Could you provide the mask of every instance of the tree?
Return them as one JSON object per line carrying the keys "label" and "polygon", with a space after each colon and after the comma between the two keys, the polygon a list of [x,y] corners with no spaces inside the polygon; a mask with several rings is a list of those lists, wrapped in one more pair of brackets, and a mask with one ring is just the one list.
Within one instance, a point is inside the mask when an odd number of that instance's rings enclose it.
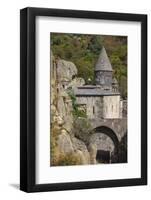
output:
{"label": "tree", "polygon": [[[100,53],[102,46],[105,46],[108,55],[113,68],[114,73],[113,75],[118,81],[121,94],[123,98],[127,98],[127,37],[121,36],[108,36],[98,35],[76,34],[54,33],[51,33],[51,46],[53,53],[55,57],[71,61],[72,62],[77,66],[78,72],[78,76],[84,78],[86,84],[93,84],[94,82],[94,67]],[[91,79],[91,82],[87,81]]]}

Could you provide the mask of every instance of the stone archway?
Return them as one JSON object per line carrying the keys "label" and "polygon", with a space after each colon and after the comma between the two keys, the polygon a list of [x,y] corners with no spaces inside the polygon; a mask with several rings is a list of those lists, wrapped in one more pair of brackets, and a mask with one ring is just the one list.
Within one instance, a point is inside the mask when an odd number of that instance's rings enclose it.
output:
{"label": "stone archway", "polygon": [[110,128],[105,126],[101,126],[94,129],[94,133],[90,136],[89,141],[89,150],[92,164],[93,163],[109,163],[118,162],[118,151],[119,141],[117,137],[115,132]]}

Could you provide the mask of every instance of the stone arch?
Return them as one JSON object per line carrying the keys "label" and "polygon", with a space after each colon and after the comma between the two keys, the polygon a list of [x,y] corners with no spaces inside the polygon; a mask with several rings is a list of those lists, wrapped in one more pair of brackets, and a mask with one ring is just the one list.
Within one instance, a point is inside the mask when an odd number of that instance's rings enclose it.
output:
{"label": "stone arch", "polygon": [[[90,137],[89,139],[89,143],[90,149],[89,147],[90,153],[92,156],[92,163],[96,163],[97,161],[97,156],[101,155],[101,152],[103,157],[103,152],[105,156],[105,152],[107,157],[107,154],[109,159],[110,159],[110,162],[118,162],[118,153],[119,141],[117,136],[115,132],[110,128],[106,126],[101,126],[97,127],[93,129],[93,133]],[[95,146],[97,144],[93,144],[93,140],[91,139],[96,135],[97,138],[99,135],[103,136],[101,135],[106,135],[107,140],[106,138],[105,140],[109,145],[113,145],[110,143],[113,143],[114,149],[114,151],[113,148],[109,148],[107,151],[107,149],[104,149],[104,152],[103,149],[100,150],[99,148]],[[110,149],[112,149],[112,150],[108,150]],[[96,148],[95,150],[93,149]],[[111,154],[112,152],[112,156]]]}
{"label": "stone arch", "polygon": [[118,138],[115,132],[110,128],[106,126],[98,126],[100,127],[96,127],[94,130],[94,134],[97,132],[103,133],[110,137],[114,143],[116,148],[117,147],[118,149],[119,142]]}

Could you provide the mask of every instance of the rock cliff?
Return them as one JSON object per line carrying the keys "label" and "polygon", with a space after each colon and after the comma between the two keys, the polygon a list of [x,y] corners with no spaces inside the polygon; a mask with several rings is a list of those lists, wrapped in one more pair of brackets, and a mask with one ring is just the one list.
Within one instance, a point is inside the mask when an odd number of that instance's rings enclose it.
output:
{"label": "rock cliff", "polygon": [[77,75],[77,69],[75,65],[71,62],[60,59],[55,59],[51,52],[51,71],[50,69],[51,77],[50,83],[51,85],[51,93],[50,91],[51,101],[51,130],[50,132],[51,142],[50,165],[54,166],[57,165],[63,165],[86,164],[90,164],[90,158],[89,153],[87,147],[83,141],[78,138],[74,135],[73,126],[74,122],[73,109],[73,103],[68,91],[75,87],[84,85],[85,81],[81,78],[76,77]]}

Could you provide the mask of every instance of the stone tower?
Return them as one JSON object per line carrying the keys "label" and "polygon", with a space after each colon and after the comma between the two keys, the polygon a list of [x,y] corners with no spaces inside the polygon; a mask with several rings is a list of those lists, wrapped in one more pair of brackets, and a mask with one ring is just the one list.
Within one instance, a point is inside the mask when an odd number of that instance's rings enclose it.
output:
{"label": "stone tower", "polygon": [[95,84],[98,85],[99,85],[103,88],[101,89],[107,90],[111,90],[112,88],[112,71],[113,73],[112,67],[111,65],[105,49],[103,46],[97,62],[95,66]]}

